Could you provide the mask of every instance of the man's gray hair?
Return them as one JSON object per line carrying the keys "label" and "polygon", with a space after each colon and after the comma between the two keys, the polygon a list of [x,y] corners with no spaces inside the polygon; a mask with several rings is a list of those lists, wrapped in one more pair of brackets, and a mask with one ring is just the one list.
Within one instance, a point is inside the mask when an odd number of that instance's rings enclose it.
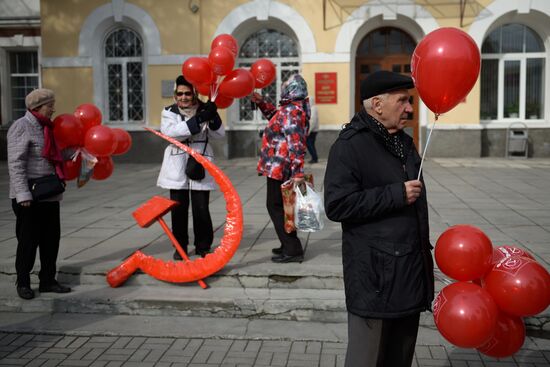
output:
{"label": "man's gray hair", "polygon": [[384,94],[377,95],[363,101],[363,105],[366,110],[371,110],[373,107],[373,98],[379,98],[383,100],[384,100],[388,97],[388,93],[384,93]]}

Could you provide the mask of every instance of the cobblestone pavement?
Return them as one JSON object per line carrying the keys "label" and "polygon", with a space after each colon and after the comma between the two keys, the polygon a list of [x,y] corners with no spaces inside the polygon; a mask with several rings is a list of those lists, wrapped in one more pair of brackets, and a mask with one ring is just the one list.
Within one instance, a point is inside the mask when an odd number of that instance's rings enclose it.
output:
{"label": "cobblestone pavement", "polygon": [[[59,366],[122,367],[146,367],[150,366],[167,367],[241,367],[250,366],[327,367],[344,366],[346,343],[306,341],[246,340],[175,338],[90,336],[14,334],[0,333],[0,366],[31,366],[36,367]],[[513,366],[536,367],[550,366],[550,350],[535,350],[523,349],[512,358],[498,360],[482,356],[474,350],[453,348],[437,345],[417,345],[413,366],[492,367],[509,367]]]}

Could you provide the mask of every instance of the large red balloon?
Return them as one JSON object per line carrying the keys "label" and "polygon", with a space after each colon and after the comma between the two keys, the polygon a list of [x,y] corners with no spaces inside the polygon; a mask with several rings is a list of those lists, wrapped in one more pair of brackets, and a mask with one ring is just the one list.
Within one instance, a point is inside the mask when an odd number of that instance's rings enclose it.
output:
{"label": "large red balloon", "polygon": [[117,146],[117,142],[111,128],[103,125],[99,125],[91,128],[86,132],[84,140],[84,146],[87,151],[91,154],[97,157],[110,156],[115,150]]}
{"label": "large red balloon", "polygon": [[272,83],[276,75],[276,71],[275,66],[270,60],[266,59],[260,59],[252,64],[250,71],[254,78],[255,84],[255,88],[263,88]]}
{"label": "large red balloon", "polygon": [[241,98],[251,94],[253,92],[255,83],[252,74],[247,70],[240,68],[234,70],[227,75],[222,82],[219,87],[219,93],[224,95],[227,97],[237,98]]}
{"label": "large red balloon", "polygon": [[233,67],[235,63],[235,58],[231,52],[227,47],[219,46],[212,49],[208,57],[208,61],[213,73],[217,75],[225,75],[232,71]]}
{"label": "large red balloon", "polygon": [[444,287],[435,299],[433,305],[433,312],[435,323],[439,331],[448,341],[457,346],[464,348],[475,348],[480,346],[487,342],[491,337],[495,329],[498,313],[497,306],[489,294],[479,286],[468,282],[457,282]]}
{"label": "large red balloon", "polygon": [[76,160],[72,160],[64,161],[64,168],[65,180],[69,181],[75,179],[79,176],[80,172],[81,164],[81,157],[82,156],[78,155]]}
{"label": "large red balloon", "polygon": [[182,73],[189,82],[193,84],[204,84],[213,82],[214,77],[208,61],[206,58],[198,57],[190,57],[183,63],[182,68]]}
{"label": "large red balloon", "polygon": [[113,128],[112,131],[115,137],[117,143],[116,148],[112,154],[113,155],[120,155],[126,153],[131,148],[132,144],[132,139],[130,134],[126,130],[119,128]]}
{"label": "large red balloon", "polygon": [[216,103],[217,108],[224,109],[228,107],[232,104],[234,100],[233,98],[224,96],[225,95],[218,94],[218,95],[215,100],[215,105]]}
{"label": "large red balloon", "polygon": [[484,279],[484,288],[491,294],[499,308],[506,313],[520,317],[531,316],[535,315],[545,310],[550,304],[550,275],[546,269],[534,260],[524,257],[511,257],[504,259],[496,265],[493,268]]}
{"label": "large red balloon", "polygon": [[519,351],[525,340],[525,326],[523,320],[519,317],[506,315],[506,314],[500,311],[497,321],[495,332],[488,342],[477,348],[478,351],[486,355],[497,358],[504,358],[512,355]]}
{"label": "large red balloon", "polygon": [[211,84],[194,84],[194,86],[197,92],[202,95],[205,96],[210,96],[210,94]]}
{"label": "large red balloon", "polygon": [[55,140],[59,148],[63,148],[73,146],[81,146],[83,142],[84,129],[82,124],[74,115],[68,114],[61,114],[56,117],[53,121],[54,129],[54,134]]}
{"label": "large red balloon", "polygon": [[520,256],[530,258],[536,260],[531,254],[524,250],[513,246],[504,245],[493,249],[493,265],[499,263],[502,259],[514,256]]}
{"label": "large red balloon", "polygon": [[92,178],[96,180],[103,180],[111,176],[114,169],[114,164],[111,157],[107,156],[108,157],[98,157],[98,161],[94,167],[93,171]]}
{"label": "large red balloon", "polygon": [[100,125],[102,121],[102,115],[100,110],[93,104],[86,103],[80,105],[76,108],[74,112],[74,116],[82,123],[83,127],[85,133],[94,126]]}
{"label": "large red balloon", "polygon": [[452,278],[461,281],[468,281],[480,278],[486,274],[491,269],[493,252],[491,241],[481,230],[476,227],[468,225],[456,225],[449,228],[441,234],[436,243],[435,252],[435,257],[438,267],[443,273]]}
{"label": "large red balloon", "polygon": [[480,52],[474,40],[464,31],[454,28],[440,28],[428,34],[415,48],[411,61],[411,71],[413,80],[420,97],[430,110],[438,114],[445,113],[453,108],[466,97],[476,82],[480,71]]}
{"label": "large red balloon", "polygon": [[222,46],[228,48],[236,59],[238,51],[238,46],[237,42],[235,38],[228,34],[221,34],[214,38],[214,39],[211,44],[211,50],[212,50],[217,47]]}

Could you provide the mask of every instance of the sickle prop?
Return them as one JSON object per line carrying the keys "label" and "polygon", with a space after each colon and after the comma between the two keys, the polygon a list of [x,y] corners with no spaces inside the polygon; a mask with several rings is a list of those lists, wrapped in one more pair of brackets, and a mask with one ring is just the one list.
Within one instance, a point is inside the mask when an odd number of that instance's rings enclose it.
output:
{"label": "sickle prop", "polygon": [[198,281],[211,275],[223,268],[236,252],[241,241],[243,230],[243,220],[242,205],[238,194],[231,182],[224,172],[198,152],[176,140],[152,129],[144,127],[149,131],[175,145],[195,158],[210,174],[219,186],[226,202],[226,208],[227,212],[223,235],[219,245],[214,251],[203,258],[199,258],[192,261],[182,262],[165,261],[149,256],[138,250],[122,263],[107,274],[107,281],[111,287],[117,287],[124,283],[138,268],[147,274],[159,280],[171,282],[191,282]]}

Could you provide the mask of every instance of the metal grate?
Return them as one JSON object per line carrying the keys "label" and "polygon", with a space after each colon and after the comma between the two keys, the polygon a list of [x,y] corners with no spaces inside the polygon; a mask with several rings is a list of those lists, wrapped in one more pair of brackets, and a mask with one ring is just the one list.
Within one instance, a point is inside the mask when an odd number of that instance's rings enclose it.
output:
{"label": "metal grate", "polygon": [[109,121],[114,122],[123,122],[128,123],[144,121],[144,88],[143,61],[142,57],[143,45],[139,35],[131,29],[123,28],[125,29],[118,29],[109,34],[105,42],[105,55],[108,103],[107,104]]}
{"label": "metal grate", "polygon": [[[292,38],[281,32],[271,29],[263,29],[251,35],[244,43],[240,49],[238,63],[239,67],[248,69],[258,58],[267,58],[275,64],[276,70],[276,77],[273,83],[257,92],[264,96],[269,101],[276,104],[280,97],[280,89],[281,81],[287,80],[289,76],[300,71],[299,54],[297,44]],[[250,97],[239,99],[238,112],[238,124],[254,124],[259,125],[264,124],[267,122],[260,111],[255,109],[255,105],[251,102]]]}

